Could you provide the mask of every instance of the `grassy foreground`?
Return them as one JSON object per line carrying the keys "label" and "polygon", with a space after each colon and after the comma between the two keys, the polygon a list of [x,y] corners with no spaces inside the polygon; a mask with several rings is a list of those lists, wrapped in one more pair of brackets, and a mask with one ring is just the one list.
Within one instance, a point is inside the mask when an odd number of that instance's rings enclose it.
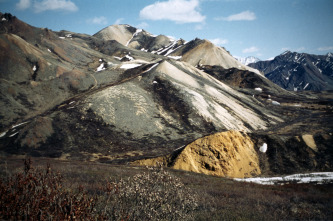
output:
{"label": "grassy foreground", "polygon": [[87,162],[71,161],[59,161],[51,159],[39,158],[32,159],[32,163],[13,157],[0,157],[0,220],[6,219],[17,220],[25,219],[30,220],[42,219],[55,220],[73,220],[77,219],[92,220],[99,220],[103,219],[112,220],[333,220],[333,185],[292,184],[281,186],[264,186],[255,184],[236,182],[229,179],[167,169],[154,169],[142,167],[122,166]]}

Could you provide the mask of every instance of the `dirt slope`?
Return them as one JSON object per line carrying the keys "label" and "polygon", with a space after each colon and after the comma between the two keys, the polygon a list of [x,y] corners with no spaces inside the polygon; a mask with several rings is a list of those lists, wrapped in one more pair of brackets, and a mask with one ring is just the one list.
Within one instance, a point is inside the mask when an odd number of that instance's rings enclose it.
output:
{"label": "dirt slope", "polygon": [[169,163],[172,168],[211,175],[227,177],[249,177],[259,175],[261,172],[259,165],[259,161],[257,153],[255,150],[255,145],[251,139],[247,134],[237,131],[228,131],[207,136],[196,140],[185,147],[174,159],[169,156],[164,158],[162,157],[138,161],[135,163],[142,165],[155,165]]}

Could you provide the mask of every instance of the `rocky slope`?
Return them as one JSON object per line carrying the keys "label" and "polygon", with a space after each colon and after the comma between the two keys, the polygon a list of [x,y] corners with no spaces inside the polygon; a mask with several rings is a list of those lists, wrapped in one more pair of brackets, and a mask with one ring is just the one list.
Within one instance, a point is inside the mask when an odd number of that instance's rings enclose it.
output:
{"label": "rocky slope", "polygon": [[254,89],[257,93],[266,92],[276,94],[291,94],[286,91],[265,77],[263,76],[247,70],[242,70],[235,68],[226,69],[220,66],[203,65],[198,68],[219,80],[225,83],[230,86],[238,88]]}
{"label": "rocky slope", "polygon": [[207,40],[195,39],[189,42],[185,42],[183,39],[175,40],[163,35],[155,36],[144,30],[135,28],[128,25],[111,25],[95,34],[94,36],[106,40],[116,40],[121,38],[118,42],[128,47],[157,54],[166,56],[189,63],[194,66],[207,65],[218,65],[226,69],[233,68],[244,70],[248,70],[260,74],[256,69],[250,68],[238,61],[233,57],[223,48],[216,46]]}
{"label": "rocky slope", "polygon": [[265,134],[247,133],[236,131],[227,131],[200,138],[168,155],[140,160],[133,162],[134,165],[165,166],[175,169],[185,170],[210,175],[219,176],[236,177],[240,178],[247,177],[267,175],[296,173],[298,171],[306,172],[331,170],[332,164],[328,159],[331,159],[332,154],[332,146],[326,144],[333,141],[332,135],[325,133],[315,135],[305,134],[298,136],[293,136],[290,134]]}
{"label": "rocky slope", "polygon": [[[123,26],[115,27],[117,34],[101,33],[92,36],[65,31],[57,32],[33,27],[8,14],[0,14],[1,19],[0,34],[0,76],[0,102],[2,107],[0,111],[0,150],[8,154],[24,154],[71,160],[72,159],[124,164],[145,159],[161,159],[178,168],[215,175],[240,177],[263,174],[299,172],[305,170],[332,170],[332,93],[292,93],[276,87],[263,76],[242,68],[232,67],[239,64],[223,49],[217,47],[205,40],[197,39],[191,42],[173,41],[164,37],[152,36],[144,31]],[[257,148],[265,142],[268,146],[267,153],[261,153]],[[228,151],[219,149],[223,144]],[[189,164],[185,159],[192,159],[193,163]],[[167,156],[172,156],[174,160],[168,161]],[[189,147],[181,148],[193,142]],[[141,35],[147,36],[146,41]]]}
{"label": "rocky slope", "polygon": [[282,54],[269,61],[261,61],[248,65],[263,72],[267,78],[283,88],[294,91],[310,90],[314,91],[329,90],[333,90],[333,55],[330,53],[326,55],[314,55],[303,53],[299,53],[287,51]]}

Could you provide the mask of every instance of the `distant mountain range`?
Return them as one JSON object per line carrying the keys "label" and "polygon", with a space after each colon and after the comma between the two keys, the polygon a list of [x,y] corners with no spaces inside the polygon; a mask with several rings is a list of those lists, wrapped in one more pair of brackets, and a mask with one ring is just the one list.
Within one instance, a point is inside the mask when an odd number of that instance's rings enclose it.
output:
{"label": "distant mountain range", "polygon": [[246,58],[242,57],[239,57],[235,56],[236,59],[240,62],[245,65],[248,65],[252,63],[257,63],[255,62],[262,61],[260,59],[253,56],[245,57]]}
{"label": "distant mountain range", "polygon": [[264,73],[267,78],[278,85],[285,89],[295,91],[310,90],[314,91],[329,90],[333,90],[333,54],[329,53],[326,55],[316,55],[286,51],[272,60],[266,61],[258,61],[254,63],[249,64],[248,66],[252,67]]}

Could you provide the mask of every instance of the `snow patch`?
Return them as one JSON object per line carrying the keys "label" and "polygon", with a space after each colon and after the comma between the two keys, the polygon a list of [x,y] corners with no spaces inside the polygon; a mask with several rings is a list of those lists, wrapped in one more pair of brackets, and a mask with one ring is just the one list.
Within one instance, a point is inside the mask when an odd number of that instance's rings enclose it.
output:
{"label": "snow patch", "polygon": [[24,124],[28,123],[28,121],[24,122],[18,124],[11,127],[11,129],[18,127]]}
{"label": "snow patch", "polygon": [[52,53],[52,52],[49,48],[48,50],[47,48],[48,52]]}
{"label": "snow patch", "polygon": [[264,177],[244,178],[236,178],[233,180],[244,182],[248,182],[255,183],[263,185],[281,185],[289,183],[298,183],[296,184],[305,183],[313,183],[317,184],[332,183],[333,181],[333,172],[320,172],[316,173],[295,174],[292,175],[280,177]]}
{"label": "snow patch", "polygon": [[182,56],[166,56],[173,59],[178,60],[182,58]]}
{"label": "snow patch", "polygon": [[273,106],[274,105],[278,105],[279,107],[280,103],[276,101],[272,101]]}
{"label": "snow patch", "polygon": [[115,59],[119,60],[123,59],[122,58],[115,56],[114,57]]}
{"label": "snow patch", "polygon": [[127,42],[126,46],[128,46],[132,39],[139,34],[139,33],[143,31],[143,29],[137,29],[135,33],[133,35],[131,39]]}
{"label": "snow patch", "polygon": [[61,39],[65,39],[65,37],[58,37]]}
{"label": "snow patch", "polygon": [[9,135],[9,137],[12,137],[18,134],[20,132],[16,132],[16,133]]}
{"label": "snow patch", "polygon": [[32,69],[34,72],[38,69],[37,68],[35,64]]}
{"label": "snow patch", "polygon": [[5,131],[0,134],[0,138],[4,137],[7,133],[7,131]]}
{"label": "snow patch", "polygon": [[172,50],[173,46],[175,46],[177,43],[177,41],[173,41],[173,42],[164,48],[159,49],[157,52],[158,55],[159,53],[159,55],[167,51],[168,52],[164,55],[166,56],[172,53],[174,50]]}
{"label": "snow patch", "polygon": [[135,59],[129,55],[124,56],[131,61]]}
{"label": "snow patch", "polygon": [[160,64],[158,63],[155,64],[147,70],[143,73],[145,73],[148,72],[154,68],[158,65]]}
{"label": "snow patch", "polygon": [[3,16],[2,21],[7,21],[6,18],[5,19]]}
{"label": "snow patch", "polygon": [[264,143],[259,149],[260,152],[265,153],[266,153],[267,149],[267,143]]}
{"label": "snow patch", "polygon": [[304,90],[308,87],[309,83],[307,83],[303,89]]}
{"label": "snow patch", "polygon": [[120,66],[122,67],[119,68],[124,69],[132,69],[140,66],[143,64],[139,64],[132,63],[128,64],[124,64]]}
{"label": "snow patch", "polygon": [[96,72],[98,72],[102,71],[106,69],[104,66],[104,63],[101,63],[99,67],[97,68]]}
{"label": "snow patch", "polygon": [[262,88],[255,88],[256,91],[262,92],[263,91]]}
{"label": "snow patch", "polygon": [[174,49],[171,49],[164,55],[167,56],[175,51],[179,48],[183,46],[184,45],[182,45],[178,46],[178,47]]}

